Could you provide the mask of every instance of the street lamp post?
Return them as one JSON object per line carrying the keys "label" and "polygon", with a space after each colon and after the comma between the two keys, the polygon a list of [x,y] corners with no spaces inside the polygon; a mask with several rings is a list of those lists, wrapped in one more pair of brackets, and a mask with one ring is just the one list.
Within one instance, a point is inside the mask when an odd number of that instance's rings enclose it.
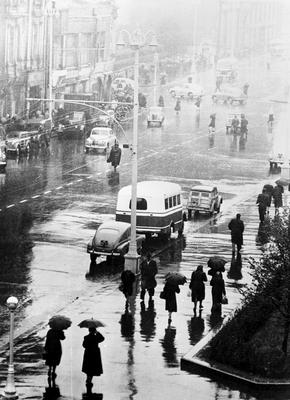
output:
{"label": "street lamp post", "polygon": [[14,326],[14,312],[17,307],[18,303],[18,299],[12,296],[7,299],[6,303],[9,309],[10,313],[10,325],[9,348],[9,364],[6,385],[2,394],[2,398],[11,400],[18,399],[18,395],[16,391],[14,380],[14,362],[13,358],[14,352],[13,346]]}
{"label": "street lamp post", "polygon": [[[139,84],[139,56],[140,48],[147,46],[156,47],[157,44],[154,32],[148,32],[144,35],[139,31],[132,32],[132,34],[125,30],[120,31],[120,39],[116,44],[119,46],[127,46],[133,49],[135,54],[134,71],[134,98],[133,121],[133,128],[132,153],[131,202],[131,236],[128,253],[125,256],[125,270],[129,270],[134,273],[138,273],[139,261],[140,257],[137,252],[136,233],[137,218],[136,214],[137,208],[137,190],[138,168],[137,148],[138,142],[138,114],[139,104],[138,100]],[[123,40],[125,35],[127,40]],[[147,41],[151,38],[150,42]]]}
{"label": "street lamp post", "polygon": [[[52,92],[53,84],[52,80],[53,72],[53,19],[56,14],[55,1],[51,1],[51,2],[48,9],[47,10],[47,14],[49,18],[49,55],[48,76],[48,96],[49,100],[52,100]],[[53,102],[49,101],[49,117],[52,121],[52,119]]]}
{"label": "street lamp post", "polygon": [[153,103],[155,107],[157,104],[157,84],[158,66],[158,54],[159,53],[155,52],[154,57],[154,88]]}

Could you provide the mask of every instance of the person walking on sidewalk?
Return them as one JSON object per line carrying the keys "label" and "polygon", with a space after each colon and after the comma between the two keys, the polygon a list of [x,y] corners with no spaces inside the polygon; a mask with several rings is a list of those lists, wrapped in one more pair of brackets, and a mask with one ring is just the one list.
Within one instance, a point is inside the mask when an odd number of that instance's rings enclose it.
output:
{"label": "person walking on sidewalk", "polygon": [[87,375],[86,384],[88,394],[91,394],[92,392],[93,383],[92,382],[93,376],[100,376],[103,372],[101,354],[98,344],[104,341],[103,335],[97,331],[96,327],[89,327],[89,334],[85,336],[83,342],[83,346],[85,349],[83,358],[82,371]]}
{"label": "person walking on sidewalk", "polygon": [[122,152],[117,141],[115,141],[115,143],[112,147],[110,151],[109,158],[108,156],[107,162],[112,164],[111,165],[114,167],[114,171],[116,171],[117,166],[119,166],[121,158],[121,154]]}
{"label": "person walking on sidewalk", "polygon": [[179,98],[178,98],[176,102],[176,104],[174,110],[176,111],[176,115],[179,115],[179,113],[181,109],[181,102]]}
{"label": "person walking on sidewalk", "polygon": [[56,376],[56,368],[60,363],[62,355],[62,351],[61,340],[65,340],[65,336],[63,330],[55,329],[51,328],[47,333],[46,338],[45,347],[44,345],[46,365],[48,366],[48,378],[50,382],[50,378],[54,383]]}
{"label": "person walking on sidewalk", "polygon": [[205,273],[203,271],[203,266],[199,264],[196,270],[197,271],[193,271],[191,276],[191,280],[189,286],[191,290],[191,297],[192,301],[194,304],[194,313],[196,316],[196,311],[198,301],[199,303],[199,310],[203,310],[202,301],[204,300],[205,296],[205,286],[204,282],[207,281],[207,277]]}
{"label": "person walking on sidewalk", "polygon": [[279,208],[282,207],[283,207],[283,202],[282,195],[284,191],[284,188],[281,186],[277,184],[274,188],[273,191],[273,195],[275,211],[275,215],[278,215],[279,213]]}
{"label": "person walking on sidewalk", "polygon": [[233,218],[228,225],[228,227],[231,232],[232,251],[232,255],[235,255],[235,247],[237,247],[237,254],[239,254],[242,246],[243,244],[243,240],[244,224],[240,217],[241,217],[240,213],[236,214],[236,218]]}
{"label": "person walking on sidewalk", "polygon": [[122,282],[119,287],[119,288],[123,293],[126,299],[126,310],[128,309],[129,303],[129,297],[132,296],[133,292],[133,285],[136,279],[136,277],[134,273],[132,271],[128,270],[124,270],[121,274],[121,282]]}
{"label": "person walking on sidewalk", "polygon": [[152,253],[148,252],[145,261],[144,259],[140,266],[141,280],[141,292],[140,297],[142,301],[144,301],[146,290],[148,291],[149,297],[149,302],[152,301],[152,297],[154,296],[154,290],[157,284],[156,281],[155,276],[158,272],[157,263],[152,259],[151,258],[151,254]]}
{"label": "person walking on sidewalk", "polygon": [[259,194],[257,198],[256,204],[258,204],[259,216],[260,222],[263,223],[264,221],[267,208],[268,202],[269,202],[269,198],[265,191],[263,189],[262,193]]}
{"label": "person walking on sidewalk", "polygon": [[180,289],[178,285],[170,282],[166,282],[163,291],[165,302],[165,310],[168,311],[168,325],[170,325],[172,321],[172,312],[177,312],[177,308],[176,293],[180,293]]}
{"label": "person walking on sidewalk", "polygon": [[212,287],[212,307],[211,312],[213,313],[217,313],[221,314],[221,305],[223,300],[223,296],[226,296],[225,285],[224,279],[223,279],[221,271],[217,271],[211,280],[210,284]]}

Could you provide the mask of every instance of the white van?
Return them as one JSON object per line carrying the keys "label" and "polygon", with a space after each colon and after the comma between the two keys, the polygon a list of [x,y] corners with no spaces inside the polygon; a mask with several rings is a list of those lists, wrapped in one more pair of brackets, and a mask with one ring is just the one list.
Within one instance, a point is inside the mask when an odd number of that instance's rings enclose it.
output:
{"label": "white van", "polygon": [[[137,233],[142,233],[149,237],[153,234],[157,234],[162,238],[169,238],[172,232],[182,233],[184,224],[183,219],[183,209],[181,199],[181,188],[178,184],[162,181],[144,181],[137,184],[137,220],[136,227]],[[116,213],[116,221],[130,222],[131,216],[131,185],[121,188],[118,194]]]}

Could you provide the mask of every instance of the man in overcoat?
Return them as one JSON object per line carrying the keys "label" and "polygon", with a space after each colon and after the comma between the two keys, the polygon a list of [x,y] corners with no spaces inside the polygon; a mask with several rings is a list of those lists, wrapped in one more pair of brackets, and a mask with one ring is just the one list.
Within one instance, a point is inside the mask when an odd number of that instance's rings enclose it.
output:
{"label": "man in overcoat", "polygon": [[235,255],[235,248],[237,245],[237,254],[239,254],[242,246],[243,244],[243,240],[244,224],[240,217],[241,217],[240,213],[236,214],[236,218],[233,218],[228,225],[229,230],[230,228],[231,234],[232,250],[232,254]]}

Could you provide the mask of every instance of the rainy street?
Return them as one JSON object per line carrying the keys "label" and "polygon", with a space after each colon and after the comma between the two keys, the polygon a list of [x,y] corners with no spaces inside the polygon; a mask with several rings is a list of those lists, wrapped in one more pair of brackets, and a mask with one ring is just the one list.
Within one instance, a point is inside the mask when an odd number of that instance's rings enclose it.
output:
{"label": "rainy street", "polygon": [[[169,328],[163,301],[159,296],[167,271],[179,271],[189,279],[193,270],[201,263],[205,268],[209,256],[220,255],[227,258],[225,278],[229,302],[223,309],[223,318],[239,304],[239,288],[249,281],[248,258],[259,254],[262,238],[258,236],[259,220],[255,201],[265,183],[273,183],[278,177],[269,173],[268,157],[274,145],[275,129],[268,131],[267,122],[270,100],[279,100],[285,89],[280,70],[284,68],[278,60],[267,71],[263,58],[243,59],[239,66],[239,84],[249,83],[248,103],[244,106],[213,104],[211,97],[215,84],[214,71],[210,69],[198,74],[198,80],[206,90],[198,116],[192,101],[182,100],[180,115],[174,112],[175,101],[168,92],[169,86],[185,80],[186,76],[178,76],[176,80],[158,88],[165,101],[165,121],[162,127],[147,128],[146,111],[140,111],[138,126],[138,181],[151,180],[163,180],[177,183],[181,186],[184,208],[191,186],[198,184],[210,184],[216,186],[223,197],[221,212],[211,217],[199,215],[186,222],[181,239],[175,233],[166,244],[154,237],[146,242],[158,264],[157,286],[154,305],[140,304],[139,288],[131,303],[129,314],[125,310],[125,299],[118,289],[122,265],[111,265],[102,259],[92,266],[85,247],[101,222],[114,218],[118,190],[131,182],[131,154],[129,149],[123,148],[120,166],[114,171],[103,154],[85,153],[83,137],[51,138],[49,154],[12,157],[7,160],[6,174],[0,174],[0,229],[1,247],[5,249],[1,263],[1,307],[1,358],[6,361],[9,323],[5,300],[12,293],[19,299],[20,305],[15,314],[16,338],[15,347],[15,379],[20,398],[42,398],[47,382],[47,369],[41,357],[49,317],[54,314],[68,315],[74,323],[65,333],[62,362],[57,371],[57,382],[61,395],[68,399],[81,399],[85,389],[85,375],[81,373],[83,331],[77,325],[81,319],[93,316],[103,321],[106,326],[100,330],[105,337],[105,342],[101,344],[104,373],[100,378],[95,378],[94,391],[103,394],[104,400],[123,399],[191,399],[194,392],[197,400],[220,399],[285,399],[285,393],[257,393],[239,384],[180,369],[180,358],[219,322],[210,317],[211,300],[210,287],[206,282],[206,296],[203,312],[194,318],[187,284],[182,287],[178,299],[178,312],[173,314],[173,322]],[[239,211],[245,223],[244,245],[240,262],[231,259],[231,247],[228,222]],[[249,121],[249,132],[246,141],[225,132],[227,116],[236,112],[244,113]],[[117,135],[120,145],[132,142],[132,123],[118,130]],[[216,112],[216,131],[213,137],[208,134],[209,116]],[[277,121],[285,112],[285,104],[273,103]],[[1,385],[6,378],[6,362],[1,362]],[[152,101],[152,90],[149,86],[142,89]]]}

